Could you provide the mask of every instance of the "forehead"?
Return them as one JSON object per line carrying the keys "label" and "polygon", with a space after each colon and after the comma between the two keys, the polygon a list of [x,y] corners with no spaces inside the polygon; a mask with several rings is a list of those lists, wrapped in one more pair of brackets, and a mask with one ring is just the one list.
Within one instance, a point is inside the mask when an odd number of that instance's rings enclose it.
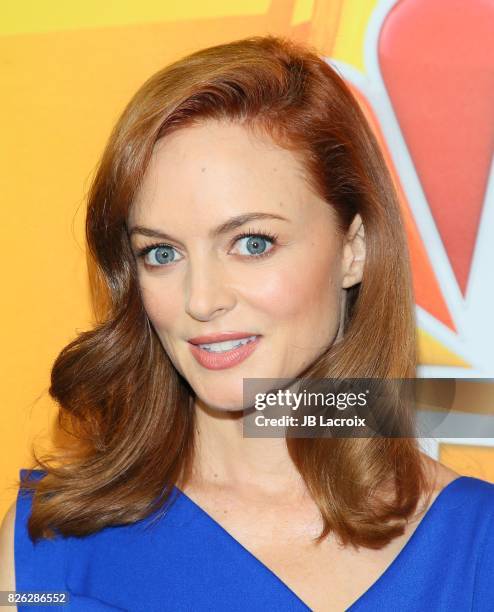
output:
{"label": "forehead", "polygon": [[321,201],[310,189],[305,177],[305,170],[301,161],[294,153],[278,146],[267,137],[261,137],[239,124],[215,121],[207,121],[197,125],[177,130],[159,141],[156,145],[141,186],[129,214],[129,222],[134,223],[145,222],[159,224],[174,222],[212,225],[234,215],[257,211],[296,215],[304,217],[310,213],[311,202]]}

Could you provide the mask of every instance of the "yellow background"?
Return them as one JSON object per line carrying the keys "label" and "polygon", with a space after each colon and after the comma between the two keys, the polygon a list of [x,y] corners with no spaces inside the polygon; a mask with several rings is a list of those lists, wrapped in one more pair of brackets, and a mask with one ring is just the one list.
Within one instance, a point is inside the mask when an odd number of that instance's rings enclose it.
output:
{"label": "yellow background", "polygon": [[[1,226],[3,298],[2,302],[3,338],[2,388],[3,404],[0,414],[0,518],[15,495],[19,468],[31,466],[30,444],[48,449],[56,408],[47,394],[51,364],[61,349],[80,331],[92,326],[87,284],[84,239],[85,198],[90,179],[115,120],[134,91],[148,76],[173,60],[200,48],[256,34],[286,34],[316,43],[325,54],[363,71],[363,39],[369,18],[377,0],[289,1],[247,0],[223,1],[122,0],[102,3],[91,0],[75,2],[32,0],[4,5],[0,29],[0,55],[2,59],[1,100],[2,221]],[[494,481],[494,454],[491,448],[442,445],[440,459],[458,471]]]}

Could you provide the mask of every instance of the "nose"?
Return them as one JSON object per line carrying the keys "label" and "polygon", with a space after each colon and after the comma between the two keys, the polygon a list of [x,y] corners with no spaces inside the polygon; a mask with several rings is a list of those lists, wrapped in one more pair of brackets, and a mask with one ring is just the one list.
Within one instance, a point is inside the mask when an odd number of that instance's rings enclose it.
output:
{"label": "nose", "polygon": [[203,257],[202,261],[191,263],[186,272],[184,292],[186,312],[193,318],[200,321],[209,321],[232,309],[236,302],[234,291],[229,285],[228,276],[221,262],[210,258]]}

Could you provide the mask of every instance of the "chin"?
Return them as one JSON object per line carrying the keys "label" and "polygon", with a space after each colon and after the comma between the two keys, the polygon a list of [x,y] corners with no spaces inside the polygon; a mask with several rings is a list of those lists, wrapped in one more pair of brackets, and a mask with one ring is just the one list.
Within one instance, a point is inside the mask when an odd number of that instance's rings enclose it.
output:
{"label": "chin", "polygon": [[201,402],[203,405],[219,411],[234,411],[243,410],[243,384],[241,379],[229,384],[220,380],[214,382],[210,381],[207,382],[198,380],[194,377],[189,379],[189,383],[193,390],[196,398],[196,402]]}

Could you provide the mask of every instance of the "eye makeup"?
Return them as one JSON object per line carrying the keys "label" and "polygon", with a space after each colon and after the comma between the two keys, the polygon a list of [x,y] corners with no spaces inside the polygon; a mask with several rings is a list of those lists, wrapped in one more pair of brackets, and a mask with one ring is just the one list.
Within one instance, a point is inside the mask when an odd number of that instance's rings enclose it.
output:
{"label": "eye makeup", "polygon": [[[257,237],[272,243],[273,247],[263,253],[247,255],[239,255],[244,258],[256,260],[271,255],[278,243],[278,235],[264,230],[257,231],[249,229],[236,236],[232,239],[231,246],[232,246],[241,239],[249,237]],[[157,242],[145,246],[137,250],[136,257],[145,261],[146,256],[155,249],[162,248],[177,249],[172,245],[165,242]],[[173,258],[170,262],[161,264],[150,264],[145,262],[146,267],[155,268],[159,268],[168,267],[174,260]]]}

